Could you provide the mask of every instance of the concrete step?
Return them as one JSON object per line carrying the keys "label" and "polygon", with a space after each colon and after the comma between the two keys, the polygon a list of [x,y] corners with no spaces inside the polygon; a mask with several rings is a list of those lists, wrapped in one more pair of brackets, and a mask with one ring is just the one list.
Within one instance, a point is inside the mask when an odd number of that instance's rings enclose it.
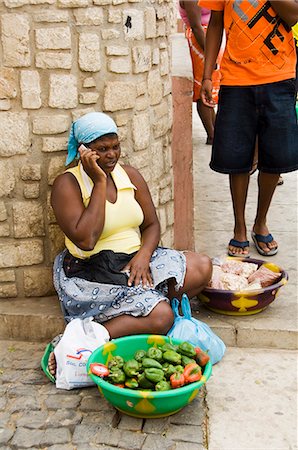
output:
{"label": "concrete step", "polygon": [[[297,349],[297,324],[295,311],[297,306],[288,300],[286,309],[283,304],[290,298],[294,300],[295,296],[288,295],[292,288],[286,285],[284,296],[280,296],[272,305],[262,312],[252,316],[242,316],[234,317],[217,314],[210,311],[196,301],[192,301],[193,316],[209,325],[215,333],[221,337],[227,346],[240,347],[260,348],[264,347],[290,350]],[[23,341],[33,341],[44,342],[49,341],[56,335],[64,331],[65,324],[57,297],[48,297],[44,298],[28,298],[12,300],[0,300],[0,339],[13,339]]]}
{"label": "concrete step", "polygon": [[43,342],[51,340],[57,334],[63,332],[65,325],[58,299],[55,297],[35,298],[11,299],[1,299],[0,304],[0,339],[11,339],[27,341],[36,341]]}

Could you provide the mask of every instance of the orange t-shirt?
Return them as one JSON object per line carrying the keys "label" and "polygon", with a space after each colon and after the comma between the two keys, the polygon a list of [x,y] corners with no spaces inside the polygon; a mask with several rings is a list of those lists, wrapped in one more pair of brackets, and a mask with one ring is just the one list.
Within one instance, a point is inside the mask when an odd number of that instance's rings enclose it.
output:
{"label": "orange t-shirt", "polygon": [[215,11],[224,11],[224,26],[226,34],[226,45],[221,64],[221,84],[239,86],[253,85],[270,83],[292,78],[295,78],[296,55],[292,30],[277,14],[271,6],[269,1],[262,0],[254,1],[245,0],[241,1],[227,0],[200,0],[199,5]]}

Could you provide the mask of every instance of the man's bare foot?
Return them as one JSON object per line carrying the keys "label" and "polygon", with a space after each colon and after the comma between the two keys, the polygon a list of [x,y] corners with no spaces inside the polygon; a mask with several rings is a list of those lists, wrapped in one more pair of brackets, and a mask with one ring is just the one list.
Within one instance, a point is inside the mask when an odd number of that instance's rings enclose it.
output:
{"label": "man's bare foot", "polygon": [[48,363],[48,368],[50,373],[55,377],[56,375],[56,371],[57,367],[56,364],[56,360],[54,352],[51,352],[49,356]]}

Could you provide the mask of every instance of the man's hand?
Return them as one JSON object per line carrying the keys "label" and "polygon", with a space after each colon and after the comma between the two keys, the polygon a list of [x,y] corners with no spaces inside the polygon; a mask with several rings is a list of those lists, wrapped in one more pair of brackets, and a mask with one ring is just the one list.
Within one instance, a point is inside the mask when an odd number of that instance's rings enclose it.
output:
{"label": "man's hand", "polygon": [[212,80],[206,79],[202,81],[201,92],[201,97],[203,104],[209,107],[213,108],[215,107],[215,103],[212,96]]}

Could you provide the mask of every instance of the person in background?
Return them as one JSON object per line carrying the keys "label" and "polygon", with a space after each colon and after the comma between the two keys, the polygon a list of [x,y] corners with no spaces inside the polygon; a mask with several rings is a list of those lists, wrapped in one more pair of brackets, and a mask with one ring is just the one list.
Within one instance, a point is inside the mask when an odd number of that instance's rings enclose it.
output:
{"label": "person in background", "polygon": [[221,84],[210,167],[217,172],[229,174],[234,216],[234,237],[229,241],[228,252],[230,256],[248,256],[249,248],[245,218],[245,210],[249,179],[249,172],[252,166],[256,140],[258,141],[258,201],[256,215],[251,235],[257,250],[262,256],[271,256],[277,253],[278,245],[269,231],[266,220],[270,205],[280,174],[297,170],[298,166],[298,131],[295,105],[297,92],[295,82],[296,53],[291,27],[298,21],[298,2],[294,0],[248,1],[199,0],[200,6],[212,9],[206,39],[205,63],[201,96],[205,106],[215,107],[212,95],[212,74],[221,43],[223,30],[226,32],[226,45],[221,64]]}
{"label": "person in background", "polygon": [[[158,246],[160,238],[160,226],[152,199],[146,182],[138,170],[130,166],[119,164],[121,150],[115,122],[107,114],[96,112],[84,115],[72,124],[69,138],[67,164],[77,161],[76,165],[57,177],[52,188],[51,202],[58,224],[64,233],[66,249],[56,257],[54,265],[54,283],[66,322],[76,318],[92,317],[107,329],[111,338],[137,334],[167,334],[173,323],[173,315],[170,300],[177,296],[179,300],[184,292],[191,298],[199,293],[209,282],[212,272],[212,264],[208,256],[189,251],[184,252]],[[53,351],[49,359],[49,370],[54,375],[57,368]]]}
{"label": "person in background", "polygon": [[[199,7],[196,0],[180,0],[178,4],[179,12],[185,26],[186,30],[185,34],[188,42],[192,63],[194,84],[193,85],[193,100],[197,105],[197,111],[207,134],[206,144],[211,145],[213,141],[214,133],[215,112],[213,108],[208,107],[201,101],[200,96],[203,73],[205,45],[205,34],[210,16],[210,10]],[[215,103],[217,103],[220,80],[219,61],[218,59],[216,69],[212,74],[213,82],[213,98]]]}

